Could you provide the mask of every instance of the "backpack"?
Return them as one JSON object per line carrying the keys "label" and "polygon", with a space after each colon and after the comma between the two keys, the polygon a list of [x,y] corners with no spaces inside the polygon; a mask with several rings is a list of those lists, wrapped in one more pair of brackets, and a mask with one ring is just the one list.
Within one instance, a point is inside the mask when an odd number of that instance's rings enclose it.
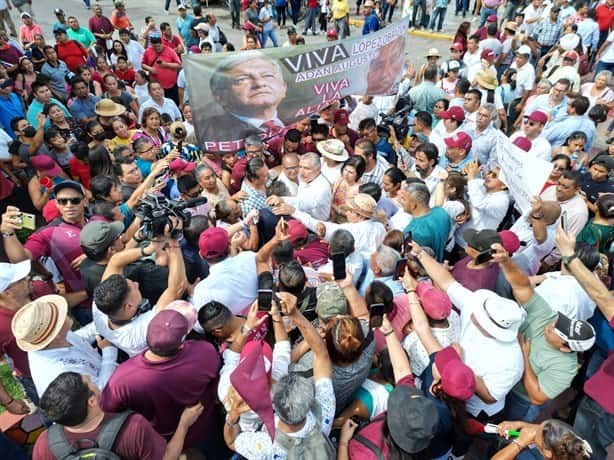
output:
{"label": "backpack", "polygon": [[330,439],[321,432],[321,428],[319,422],[317,422],[306,438],[295,438],[291,437],[281,430],[276,430],[275,442],[286,451],[288,460],[334,460],[336,457],[336,451]]}
{"label": "backpack", "polygon": [[94,460],[121,460],[120,456],[112,451],[115,441],[126,420],[133,412],[127,410],[126,412],[115,414],[107,421],[101,429],[95,441],[93,447],[81,449],[75,449],[73,445],[69,443],[65,436],[63,426],[58,424],[54,424],[48,429],[47,438],[48,447],[54,456],[59,460],[77,460],[81,459]]}

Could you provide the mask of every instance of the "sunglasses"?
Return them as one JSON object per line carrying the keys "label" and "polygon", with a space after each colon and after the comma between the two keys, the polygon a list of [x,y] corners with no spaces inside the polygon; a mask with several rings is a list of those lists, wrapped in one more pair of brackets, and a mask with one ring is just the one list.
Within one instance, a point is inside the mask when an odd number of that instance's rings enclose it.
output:
{"label": "sunglasses", "polygon": [[84,198],[58,198],[56,201],[58,205],[65,206],[69,203],[73,205],[76,205],[80,204],[83,199]]}
{"label": "sunglasses", "polygon": [[530,126],[535,126],[536,124],[535,122],[531,121],[528,119],[524,119],[524,124],[526,124]]}

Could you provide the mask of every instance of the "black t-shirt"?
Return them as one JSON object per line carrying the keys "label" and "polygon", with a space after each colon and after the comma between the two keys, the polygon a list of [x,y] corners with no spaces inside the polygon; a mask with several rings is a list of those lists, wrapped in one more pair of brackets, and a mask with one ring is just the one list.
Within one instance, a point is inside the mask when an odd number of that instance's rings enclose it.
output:
{"label": "black t-shirt", "polygon": [[[144,260],[127,265],[124,270],[124,275],[129,279],[139,283],[139,289],[143,297],[149,300],[152,305],[156,305],[157,301],[168,285],[168,267],[157,266],[152,260]],[[106,265],[101,265],[87,258],[82,263],[80,269],[81,278],[84,284],[88,296],[92,299],[94,290],[101,281]]]}
{"label": "black t-shirt", "polygon": [[594,181],[589,173],[585,173],[583,176],[582,191],[585,192],[588,199],[591,203],[595,203],[598,198],[600,193],[610,193],[614,192],[614,185],[607,179],[601,182]]}

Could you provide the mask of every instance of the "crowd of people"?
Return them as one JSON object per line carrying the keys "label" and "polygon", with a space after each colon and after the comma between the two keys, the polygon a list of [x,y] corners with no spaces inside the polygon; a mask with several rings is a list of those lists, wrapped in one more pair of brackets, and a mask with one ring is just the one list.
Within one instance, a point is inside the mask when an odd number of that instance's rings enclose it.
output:
{"label": "crowd of people", "polygon": [[[568,0],[476,2],[474,12],[480,23],[463,22],[445,56],[432,47],[422,61],[408,56],[396,94],[347,96],[267,137],[264,125],[247,134],[236,152],[214,153],[202,149],[207,139],[196,139],[182,59],[187,53],[235,51],[212,15],[180,3],[175,25],[147,20],[140,33],[119,0],[108,18],[96,3],[87,28],[57,7],[52,37],[37,24],[27,2],[0,0],[0,17],[8,26],[0,32],[0,349],[24,393],[16,394],[0,383],[0,406],[16,415],[39,411],[48,429],[39,436],[31,454],[0,433],[2,459],[59,459],[113,454],[123,459],[395,459],[606,459],[614,446],[614,401],[608,389],[614,382],[614,302],[610,261],[614,239],[614,146],[612,137],[614,42],[614,0],[571,5]],[[278,44],[272,19],[285,23],[287,4],[252,1],[244,11],[231,0],[232,26],[244,28],[243,50]],[[550,176],[522,210],[501,168],[500,145],[511,142],[525,158],[552,164]],[[334,41],[350,34],[348,1],[334,0],[322,26]],[[393,16],[395,3],[364,1],[364,34],[377,31]],[[320,22],[321,4],[308,0],[304,34]],[[448,2],[435,2],[430,25],[443,23]],[[5,13],[12,4],[19,9],[22,23],[18,31]],[[305,40],[289,25],[287,46],[300,46]],[[401,124],[385,122],[399,110],[406,114]],[[417,8],[427,13],[425,0],[414,0],[414,28]],[[458,0],[455,13],[465,15],[469,4]],[[296,24],[299,7],[292,2],[291,20]]]}

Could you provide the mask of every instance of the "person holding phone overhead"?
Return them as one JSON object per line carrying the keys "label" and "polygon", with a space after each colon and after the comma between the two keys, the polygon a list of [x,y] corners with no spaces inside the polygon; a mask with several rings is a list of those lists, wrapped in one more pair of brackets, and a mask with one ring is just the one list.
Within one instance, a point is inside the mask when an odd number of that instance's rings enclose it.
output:
{"label": "person holding phone overhead", "polygon": [[468,229],[463,232],[463,238],[467,244],[465,251],[467,256],[455,263],[451,273],[458,282],[465,287],[473,291],[480,289],[486,289],[495,290],[497,280],[499,273],[499,269],[498,265],[491,262],[491,246],[496,243],[501,244],[502,240],[496,230],[486,229],[480,231],[473,229]]}

